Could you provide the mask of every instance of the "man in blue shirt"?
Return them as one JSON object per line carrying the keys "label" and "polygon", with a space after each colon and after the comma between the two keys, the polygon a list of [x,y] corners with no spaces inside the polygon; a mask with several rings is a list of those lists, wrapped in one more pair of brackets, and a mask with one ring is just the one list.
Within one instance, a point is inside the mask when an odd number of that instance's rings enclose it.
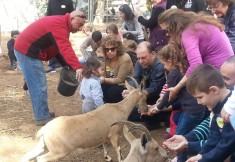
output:
{"label": "man in blue shirt", "polygon": [[[136,53],[137,55],[138,60],[135,65],[134,75],[133,76],[137,81],[139,84],[144,78],[145,82],[145,86],[144,88],[148,95],[147,98],[147,104],[151,105],[155,104],[158,98],[164,84],[165,84],[166,80],[164,71],[164,67],[159,61],[156,57],[156,53],[153,46],[148,42],[145,41],[140,43],[137,47]],[[153,130],[154,129],[159,128],[159,126],[160,122],[164,122],[169,120],[170,113],[168,112],[162,112],[153,116],[141,116],[137,109],[135,107],[131,113],[128,120],[133,121],[143,121],[145,125],[149,130]]]}

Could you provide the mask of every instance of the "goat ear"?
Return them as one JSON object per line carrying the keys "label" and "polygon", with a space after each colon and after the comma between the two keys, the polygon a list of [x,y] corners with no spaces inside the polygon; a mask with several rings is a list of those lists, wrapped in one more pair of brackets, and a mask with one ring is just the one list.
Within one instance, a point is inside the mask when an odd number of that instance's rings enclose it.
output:
{"label": "goat ear", "polygon": [[142,133],[141,136],[141,140],[140,138],[141,142],[142,149],[141,150],[143,151],[143,153],[147,153],[147,150],[146,146],[148,142],[148,139],[146,133]]}
{"label": "goat ear", "polygon": [[126,88],[130,91],[133,91],[131,90],[136,89],[127,82],[129,81],[125,81]]}

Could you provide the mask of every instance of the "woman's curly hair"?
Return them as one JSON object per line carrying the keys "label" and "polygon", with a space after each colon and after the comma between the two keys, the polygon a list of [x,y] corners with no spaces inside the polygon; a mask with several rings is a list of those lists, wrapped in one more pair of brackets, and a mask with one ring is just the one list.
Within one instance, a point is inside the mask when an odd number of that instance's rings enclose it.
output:
{"label": "woman's curly hair", "polygon": [[124,48],[121,41],[117,40],[117,39],[116,37],[112,35],[109,35],[105,37],[102,41],[101,48],[102,46],[103,52],[106,58],[106,52],[105,48],[108,46],[116,47],[117,52],[117,56],[120,56],[124,54]]}

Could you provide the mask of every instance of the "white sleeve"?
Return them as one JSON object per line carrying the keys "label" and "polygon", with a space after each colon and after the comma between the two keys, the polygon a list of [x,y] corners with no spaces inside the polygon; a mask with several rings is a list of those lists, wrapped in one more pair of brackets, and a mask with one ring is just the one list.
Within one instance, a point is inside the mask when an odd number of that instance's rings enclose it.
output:
{"label": "white sleeve", "polygon": [[225,103],[224,107],[224,110],[232,116],[235,116],[235,85],[234,87],[234,91],[233,89],[232,94],[228,99],[229,100]]}

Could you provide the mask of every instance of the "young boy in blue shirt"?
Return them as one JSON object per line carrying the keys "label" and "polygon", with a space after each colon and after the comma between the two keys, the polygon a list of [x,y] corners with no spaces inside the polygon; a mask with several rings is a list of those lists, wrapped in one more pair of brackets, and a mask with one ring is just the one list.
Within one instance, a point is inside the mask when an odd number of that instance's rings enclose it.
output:
{"label": "young boy in blue shirt", "polygon": [[209,65],[204,64],[197,67],[193,71],[189,77],[187,83],[187,88],[189,92],[197,99],[198,103],[206,106],[211,111],[211,115],[210,132],[207,141],[198,155],[194,156],[187,160],[187,162],[192,162],[197,161],[204,162],[216,161],[221,162],[227,159],[231,154],[231,161],[235,161],[235,132],[232,127],[230,123],[225,123],[221,117],[220,114],[221,111],[228,98],[231,94],[230,90],[226,89],[221,73],[213,67]]}
{"label": "young boy in blue shirt", "polygon": [[[187,160],[187,162],[213,162],[215,161],[222,162],[228,158],[231,154],[231,161],[235,161],[235,132],[232,127],[230,123],[225,123],[221,117],[220,118],[220,113],[222,109],[228,98],[231,94],[230,90],[226,89],[221,73],[213,67],[207,64],[203,64],[195,68],[189,77],[187,81],[187,90],[196,98],[198,103],[206,106],[211,112],[211,119],[209,131],[209,135],[207,141],[202,148],[198,155],[194,156]],[[171,148],[176,146],[171,144],[174,143],[177,145],[182,143],[183,138],[174,137],[169,141],[164,142],[164,147],[173,150],[175,149]]]}

